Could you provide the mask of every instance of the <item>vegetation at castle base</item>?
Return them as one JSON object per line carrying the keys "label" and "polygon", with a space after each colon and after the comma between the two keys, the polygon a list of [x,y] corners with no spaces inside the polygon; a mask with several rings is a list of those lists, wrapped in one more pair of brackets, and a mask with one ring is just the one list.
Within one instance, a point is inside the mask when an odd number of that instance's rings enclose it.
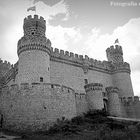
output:
{"label": "vegetation at castle base", "polygon": [[80,116],[75,117],[70,120],[68,120],[63,117],[62,117],[61,121],[59,118],[57,121],[55,125],[50,128],[47,132],[45,132],[38,134],[30,136],[23,135],[23,139],[29,140],[33,139],[34,140],[47,140],[45,139],[52,140],[126,140],[139,140],[140,138],[140,125],[139,123],[125,122],[116,121],[106,117],[109,115],[103,110],[102,111],[98,110],[94,110],[93,112],[92,110],[87,113]]}

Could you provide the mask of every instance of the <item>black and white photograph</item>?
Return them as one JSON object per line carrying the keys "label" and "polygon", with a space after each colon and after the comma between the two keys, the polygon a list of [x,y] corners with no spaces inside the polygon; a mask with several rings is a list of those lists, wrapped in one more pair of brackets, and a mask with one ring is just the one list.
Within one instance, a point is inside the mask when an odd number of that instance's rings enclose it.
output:
{"label": "black and white photograph", "polygon": [[0,0],[0,140],[140,140],[140,39],[140,0]]}

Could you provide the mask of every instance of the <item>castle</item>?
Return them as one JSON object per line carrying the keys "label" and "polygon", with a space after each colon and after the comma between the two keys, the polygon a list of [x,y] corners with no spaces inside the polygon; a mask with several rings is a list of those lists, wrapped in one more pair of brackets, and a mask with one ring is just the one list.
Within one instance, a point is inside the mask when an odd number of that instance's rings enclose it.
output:
{"label": "castle", "polygon": [[51,46],[51,41],[45,37],[46,26],[44,18],[37,15],[32,16],[30,15],[24,19],[23,29],[24,31],[24,36],[18,41],[17,48],[17,52],[19,59],[15,65],[11,65],[7,62],[0,61],[0,112],[3,116],[3,128],[22,131],[27,130],[35,131],[47,129],[59,118],[64,117],[70,119],[75,116],[79,115],[92,109],[104,109],[108,111],[111,116],[116,116],[132,118],[140,118],[140,109],[139,111],[140,104],[139,97],[134,95],[130,75],[131,71],[128,63],[124,62],[122,48],[117,41],[110,47],[106,51],[108,61],[99,61],[88,57],[57,49],[58,48],[53,49]]}

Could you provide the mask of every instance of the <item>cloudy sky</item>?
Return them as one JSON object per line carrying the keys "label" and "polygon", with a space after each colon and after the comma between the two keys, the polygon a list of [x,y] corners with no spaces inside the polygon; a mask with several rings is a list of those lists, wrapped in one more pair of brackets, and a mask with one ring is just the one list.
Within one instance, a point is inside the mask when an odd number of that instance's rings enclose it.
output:
{"label": "cloudy sky", "polygon": [[52,43],[52,47],[67,50],[76,53],[85,55],[86,54],[90,57],[100,60],[106,60],[106,55],[105,50],[113,44],[116,38],[118,38],[121,46],[122,44],[124,55],[124,60],[130,63],[132,71],[131,76],[135,94],[140,96],[140,32],[140,0],[0,0],[0,58],[8,61],[14,64],[18,60],[17,53],[17,42],[23,35],[23,18],[30,14],[33,15],[35,14],[33,11],[27,12],[27,8],[35,5],[36,7],[36,14],[41,15],[47,20],[46,36],[50,39]]}

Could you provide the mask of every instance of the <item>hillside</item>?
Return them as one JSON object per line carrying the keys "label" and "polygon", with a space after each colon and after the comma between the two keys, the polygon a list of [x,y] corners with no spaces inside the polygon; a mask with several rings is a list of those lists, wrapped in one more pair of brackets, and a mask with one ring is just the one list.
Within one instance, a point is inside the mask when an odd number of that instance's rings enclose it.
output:
{"label": "hillside", "polygon": [[128,122],[130,121],[123,122],[114,120],[107,117],[108,115],[104,110],[100,111],[98,110],[94,110],[96,111],[90,111],[87,113],[80,116],[75,117],[70,120],[65,119],[64,117],[60,120],[59,118],[54,126],[53,126],[47,131],[35,133],[24,133],[20,134],[21,136],[20,140],[139,140],[140,138],[140,124],[137,122]]}

